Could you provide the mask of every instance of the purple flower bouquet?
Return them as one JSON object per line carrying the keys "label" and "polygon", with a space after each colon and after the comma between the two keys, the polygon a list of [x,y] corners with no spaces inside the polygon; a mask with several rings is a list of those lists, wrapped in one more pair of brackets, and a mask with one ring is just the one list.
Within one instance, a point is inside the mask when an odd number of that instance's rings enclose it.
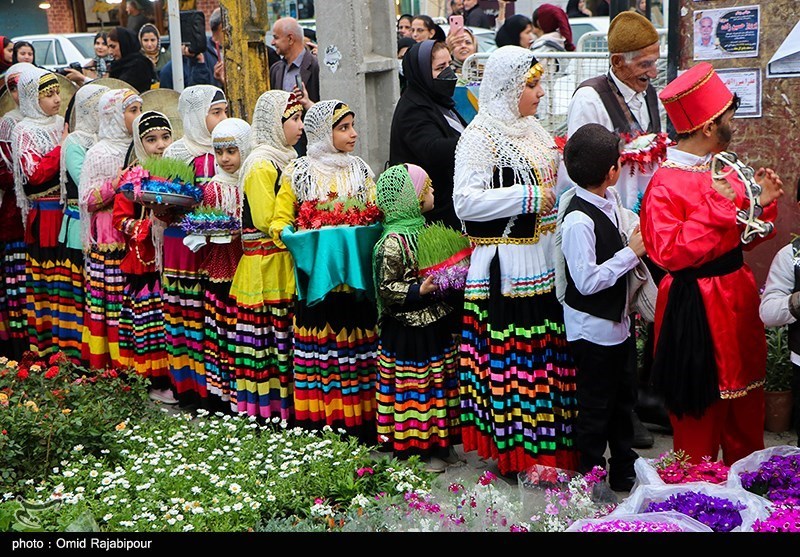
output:
{"label": "purple flower bouquet", "polygon": [[752,529],[756,532],[800,532],[800,507],[782,506],[776,508],[766,520],[756,520]]}
{"label": "purple flower bouquet", "polygon": [[739,476],[742,487],[751,492],[764,497],[777,504],[800,506],[800,451],[799,453],[782,455],[776,454],[761,462],[757,469],[753,471],[742,472]]}
{"label": "purple flower bouquet", "polygon": [[691,517],[706,525],[716,532],[729,532],[742,525],[742,517],[740,511],[747,509],[746,505],[723,498],[692,491],[687,491],[671,495],[663,502],[650,502],[644,512],[676,511]]}
{"label": "purple flower bouquet", "polygon": [[681,532],[712,532],[711,528],[692,518],[681,513],[673,511],[647,513],[611,515],[597,518],[590,518],[577,520],[566,530],[570,532],[633,532],[656,533]]}

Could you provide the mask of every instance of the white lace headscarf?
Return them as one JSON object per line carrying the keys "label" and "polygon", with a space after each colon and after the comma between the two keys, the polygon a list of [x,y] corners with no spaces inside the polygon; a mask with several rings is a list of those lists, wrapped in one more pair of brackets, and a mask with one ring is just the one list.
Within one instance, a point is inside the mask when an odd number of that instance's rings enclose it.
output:
{"label": "white lace headscarf", "polygon": [[29,211],[30,203],[24,191],[24,187],[28,179],[28,173],[32,171],[35,160],[51,152],[60,142],[64,126],[64,119],[59,115],[49,116],[44,113],[39,104],[39,88],[41,80],[52,72],[33,66],[22,70],[18,83],[20,108],[23,118],[12,131],[11,139],[14,177],[17,202],[22,214],[23,225],[27,225],[27,215]]}
{"label": "white lace headscarf", "polygon": [[[169,119],[165,114],[155,111],[148,111],[140,114],[136,117],[132,125],[134,153],[137,162],[143,160],[149,156],[144,147],[142,139],[148,133],[153,130],[168,130],[172,133],[172,125]],[[150,210],[149,217],[151,221],[151,237],[154,245],[155,253],[155,263],[156,267],[159,272],[163,271],[163,242],[166,223],[160,219],[156,218]]]}
{"label": "white lace headscarf", "polygon": [[[10,143],[13,128],[24,118],[18,105],[11,110],[5,113],[0,119],[0,142]],[[9,67],[5,74],[5,79],[7,84],[13,79],[18,79],[20,74],[26,69],[34,67],[31,63],[21,62]],[[6,158],[6,154],[0,149],[0,157],[10,170],[13,166],[12,161]]]}
{"label": "white lace headscarf", "polygon": [[170,120],[165,114],[155,111],[147,111],[138,115],[132,124],[134,153],[136,161],[141,161],[149,156],[144,147],[143,141],[143,137],[153,130],[167,130],[172,133],[172,125]]}
{"label": "white lace headscarf", "polygon": [[308,110],[304,119],[305,128],[308,140],[307,155],[296,159],[291,165],[292,187],[297,198],[301,201],[326,199],[334,186],[339,197],[352,197],[364,202],[370,201],[366,182],[374,177],[372,170],[360,157],[339,151],[333,146],[334,113],[337,105],[346,103],[335,99],[318,102]]}
{"label": "white lace headscarf", "polygon": [[109,181],[114,180],[125,164],[125,159],[132,137],[125,126],[124,115],[126,109],[133,104],[143,100],[131,89],[115,89],[105,92],[101,97],[99,103],[100,116],[99,121],[98,142],[87,151],[81,174],[79,190],[80,217],[83,248],[86,250],[97,241],[92,235],[91,220],[88,204],[95,191]]}
{"label": "white lace headscarf", "polygon": [[[217,171],[209,185],[213,184],[218,208],[241,220],[243,183],[241,170],[242,166],[233,174],[227,173],[216,163]],[[251,150],[251,126],[244,120],[237,118],[228,118],[217,124],[212,133],[212,144],[215,149],[235,146],[239,149],[241,161],[245,161]]]}
{"label": "white lace headscarf", "polygon": [[282,171],[297,155],[296,150],[286,142],[282,118],[290,97],[290,93],[282,90],[271,90],[262,94],[257,101],[253,114],[251,140],[252,150],[242,166],[239,174],[244,178],[255,164],[261,161],[268,161],[273,163]]}
{"label": "white lace headscarf", "polygon": [[[183,125],[184,134],[182,138],[171,145],[164,154],[165,156],[178,159],[190,164],[195,158],[205,154],[213,153],[211,141],[211,136],[206,123],[206,117],[213,104],[227,103],[223,91],[217,87],[210,85],[195,85],[186,88],[179,96],[178,109]],[[214,101],[215,97],[222,100]]]}
{"label": "white lace headscarf", "polygon": [[522,117],[519,111],[519,100],[525,87],[527,73],[535,62],[535,57],[531,51],[518,46],[508,45],[497,49],[491,53],[486,63],[479,93],[479,112],[462,134],[456,148],[455,167],[480,169],[509,168],[513,170],[514,184],[543,185],[555,182],[558,165],[558,156],[552,136],[544,129],[535,116]]}
{"label": "white lace headscarf", "polygon": [[[99,121],[99,101],[103,94],[109,91],[108,87],[89,83],[79,88],[75,95],[73,110],[75,114],[75,127],[63,142],[62,146],[60,164],[61,202],[65,204],[67,196],[66,188],[67,178],[66,154],[69,144],[76,144],[83,148],[85,153],[97,140]],[[80,177],[76,175],[75,180],[79,181]]]}

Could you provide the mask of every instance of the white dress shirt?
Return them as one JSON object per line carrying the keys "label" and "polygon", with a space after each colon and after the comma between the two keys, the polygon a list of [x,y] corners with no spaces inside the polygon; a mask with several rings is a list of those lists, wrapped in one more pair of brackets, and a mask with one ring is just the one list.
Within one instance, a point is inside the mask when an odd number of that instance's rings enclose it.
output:
{"label": "white dress shirt", "polygon": [[[792,244],[790,243],[777,252],[772,261],[761,300],[759,310],[760,317],[766,326],[771,327],[793,324],[798,320],[791,313],[789,309],[789,300],[793,292],[795,284],[795,268],[800,262],[795,256]],[[800,365],[800,355],[794,352],[790,352],[790,359],[793,364]]]}
{"label": "white dress shirt", "polygon": [[[564,217],[562,225],[562,249],[568,269],[578,291],[584,295],[591,295],[611,287],[638,264],[639,258],[630,247],[624,246],[611,258],[599,265],[596,260],[594,221],[586,214],[580,211],[572,211]],[[597,317],[572,308],[565,302],[563,306],[565,327],[568,341],[585,340],[601,345],[608,346],[618,345],[626,340],[630,333],[630,321],[626,295],[626,304],[621,322],[617,322]],[[575,195],[597,207],[618,227],[619,218],[613,198],[607,192],[605,197],[601,197],[582,188],[577,188]]]}

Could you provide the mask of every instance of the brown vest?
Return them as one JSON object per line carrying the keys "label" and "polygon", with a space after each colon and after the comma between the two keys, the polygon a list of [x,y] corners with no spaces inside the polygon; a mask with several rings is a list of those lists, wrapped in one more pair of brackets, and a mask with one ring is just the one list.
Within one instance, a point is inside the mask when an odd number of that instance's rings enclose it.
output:
{"label": "brown vest", "polygon": [[615,131],[621,133],[631,133],[635,132],[650,133],[661,133],[661,125],[655,88],[649,83],[646,93],[646,104],[650,120],[647,130],[643,130],[626,104],[622,95],[613,81],[609,73],[585,80],[577,87],[591,87],[597,92],[611,120]]}

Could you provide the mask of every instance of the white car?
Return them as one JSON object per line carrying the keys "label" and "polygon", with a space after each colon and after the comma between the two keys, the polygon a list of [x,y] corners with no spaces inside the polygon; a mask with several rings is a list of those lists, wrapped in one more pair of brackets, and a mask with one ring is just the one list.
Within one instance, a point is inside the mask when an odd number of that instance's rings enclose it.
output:
{"label": "white car", "polygon": [[25,41],[30,43],[34,46],[35,64],[44,68],[51,70],[68,67],[71,63],[77,62],[84,66],[95,56],[94,49],[94,41],[95,33],[68,33],[64,34],[53,34],[25,35],[12,38],[12,42]]}

